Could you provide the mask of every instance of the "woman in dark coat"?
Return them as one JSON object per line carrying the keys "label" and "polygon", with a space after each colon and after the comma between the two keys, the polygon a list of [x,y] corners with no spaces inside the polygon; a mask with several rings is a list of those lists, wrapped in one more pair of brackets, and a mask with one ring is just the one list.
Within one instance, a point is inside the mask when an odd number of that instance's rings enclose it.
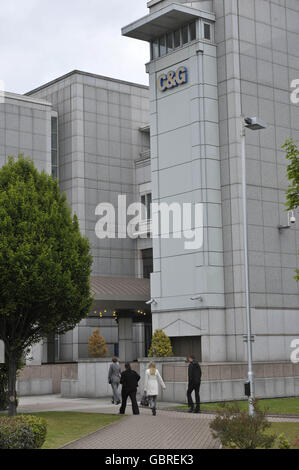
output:
{"label": "woman in dark coat", "polygon": [[137,389],[140,378],[139,374],[133,370],[131,368],[130,364],[126,362],[125,367],[125,371],[121,375],[120,382],[122,385],[122,403],[119,414],[124,414],[126,408],[127,398],[130,397],[132,404],[133,415],[139,415],[139,409],[136,398]]}

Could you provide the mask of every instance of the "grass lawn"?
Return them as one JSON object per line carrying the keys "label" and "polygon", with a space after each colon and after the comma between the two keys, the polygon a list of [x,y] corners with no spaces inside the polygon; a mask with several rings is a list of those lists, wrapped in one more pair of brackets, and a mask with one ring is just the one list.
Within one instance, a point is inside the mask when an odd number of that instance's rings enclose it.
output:
{"label": "grass lawn", "polygon": [[298,444],[297,446],[293,446],[290,448],[295,449],[299,449],[299,423],[290,422],[292,423],[283,422],[285,423],[272,423],[272,427],[271,431],[273,431],[279,435],[284,434],[291,444],[297,439],[298,439]]}
{"label": "grass lawn", "polygon": [[[297,398],[292,398],[270,399],[263,399],[259,400],[259,404],[262,409],[268,408],[268,413],[273,414],[282,414],[299,415],[299,397]],[[204,411],[216,411],[219,407],[219,403],[209,403],[207,404],[202,404],[200,408]],[[243,410],[248,410],[248,401],[239,401],[240,408]],[[189,408],[185,405],[176,408],[183,409]]]}
{"label": "grass lawn", "polygon": [[56,449],[72,441],[95,431],[122,418],[121,416],[104,414],[69,412],[40,412],[38,413],[30,413],[30,415],[35,415],[46,419],[48,425],[46,441],[42,449]]}

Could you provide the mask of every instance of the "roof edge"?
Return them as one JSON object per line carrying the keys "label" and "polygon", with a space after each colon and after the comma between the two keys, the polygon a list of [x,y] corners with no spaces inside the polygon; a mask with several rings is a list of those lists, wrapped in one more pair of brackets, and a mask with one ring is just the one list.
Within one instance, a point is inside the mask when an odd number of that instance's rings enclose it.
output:
{"label": "roof edge", "polygon": [[105,76],[100,75],[88,72],[81,71],[76,69],[74,69],[74,70],[57,78],[46,83],[26,93],[25,92],[25,96],[29,96],[54,84],[64,80],[74,75],[81,75],[113,82],[131,86],[133,86],[144,89],[149,89],[149,86],[136,83]]}

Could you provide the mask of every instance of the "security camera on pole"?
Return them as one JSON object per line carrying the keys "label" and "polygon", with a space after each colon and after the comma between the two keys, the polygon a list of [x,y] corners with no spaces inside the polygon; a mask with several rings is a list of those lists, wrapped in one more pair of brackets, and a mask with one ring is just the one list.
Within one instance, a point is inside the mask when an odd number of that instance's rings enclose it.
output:
{"label": "security camera on pole", "polygon": [[252,359],[252,343],[253,339],[251,331],[251,317],[250,304],[249,281],[248,241],[247,218],[247,203],[246,180],[246,128],[254,131],[259,130],[267,129],[267,124],[263,121],[255,117],[251,118],[242,118],[241,138],[242,154],[242,194],[243,216],[243,226],[244,248],[244,262],[245,284],[246,319],[247,329],[247,334],[243,336],[247,344],[248,358],[248,381],[245,385],[245,391],[248,398],[248,403],[249,415],[254,416],[254,408],[253,404],[255,396],[254,383],[254,377]]}

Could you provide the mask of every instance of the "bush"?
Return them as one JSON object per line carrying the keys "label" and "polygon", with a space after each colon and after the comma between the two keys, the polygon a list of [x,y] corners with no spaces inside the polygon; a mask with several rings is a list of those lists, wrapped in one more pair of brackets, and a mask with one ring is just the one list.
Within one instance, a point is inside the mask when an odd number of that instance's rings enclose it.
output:
{"label": "bush", "polygon": [[93,333],[89,339],[88,346],[89,355],[95,358],[102,358],[107,357],[108,353],[108,351],[105,340],[101,335],[100,333],[100,329],[97,328]]}
{"label": "bush", "polygon": [[170,339],[163,330],[160,330],[156,329],[153,335],[151,347],[148,354],[149,357],[169,357],[173,356],[173,352],[171,343]]}
{"label": "bush", "polygon": [[45,441],[47,429],[47,425],[45,420],[38,417],[27,415],[22,415],[14,417],[0,417],[0,449],[36,449],[41,448]]}
{"label": "bush", "polygon": [[221,408],[216,417],[211,423],[210,426],[214,438],[219,438],[224,448],[251,449],[262,448],[267,449],[272,448],[276,440],[276,434],[270,434],[269,431],[271,425],[266,418],[266,412],[259,409],[257,400],[255,400],[254,405],[255,415],[250,417],[246,411],[241,411],[239,405],[235,403],[231,405],[225,403],[221,404]]}
{"label": "bush", "polygon": [[277,441],[275,447],[279,449],[290,449],[291,447],[291,445],[287,438],[284,434],[280,434],[277,438]]}

